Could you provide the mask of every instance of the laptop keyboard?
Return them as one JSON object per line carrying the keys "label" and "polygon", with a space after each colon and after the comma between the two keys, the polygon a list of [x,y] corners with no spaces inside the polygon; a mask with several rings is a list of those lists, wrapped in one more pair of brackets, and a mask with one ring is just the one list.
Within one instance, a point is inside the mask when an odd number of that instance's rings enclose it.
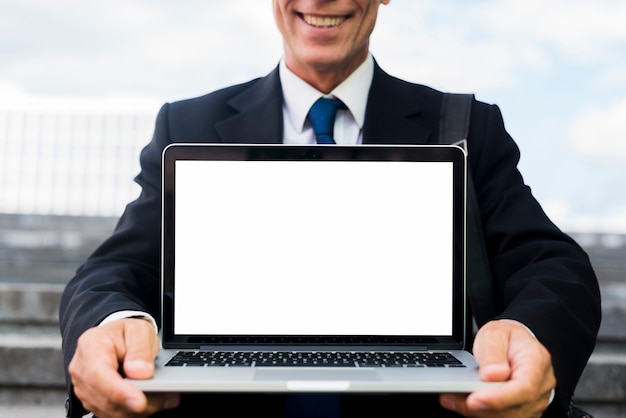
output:
{"label": "laptop keyboard", "polygon": [[449,352],[311,352],[289,351],[261,352],[202,351],[179,351],[165,366],[192,367],[291,367],[295,366],[328,367],[466,367]]}

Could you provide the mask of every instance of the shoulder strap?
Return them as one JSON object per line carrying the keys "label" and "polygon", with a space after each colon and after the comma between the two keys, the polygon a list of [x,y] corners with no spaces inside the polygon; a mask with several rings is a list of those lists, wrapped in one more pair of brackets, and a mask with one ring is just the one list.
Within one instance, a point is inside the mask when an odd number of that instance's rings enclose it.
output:
{"label": "shoulder strap", "polygon": [[[467,269],[466,273],[470,307],[477,323],[480,326],[495,316],[495,304],[493,284],[484,238],[480,213],[471,175],[468,168],[467,181],[466,233],[467,237]],[[466,94],[446,93],[443,97],[440,120],[439,144],[461,144],[467,152],[467,139],[469,128],[472,104],[474,100],[474,94]]]}
{"label": "shoulder strap", "polygon": [[466,142],[470,124],[471,108],[474,98],[474,94],[467,94],[447,93],[443,96],[440,120],[439,143],[444,144],[450,144],[461,143],[467,152]]}

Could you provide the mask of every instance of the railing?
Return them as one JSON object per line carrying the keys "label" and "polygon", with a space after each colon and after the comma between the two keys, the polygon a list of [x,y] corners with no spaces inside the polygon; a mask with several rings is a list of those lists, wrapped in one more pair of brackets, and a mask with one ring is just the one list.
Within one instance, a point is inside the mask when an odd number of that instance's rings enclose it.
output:
{"label": "railing", "polygon": [[138,188],[132,180],[139,170],[138,159],[140,150],[150,139],[154,125],[154,114],[77,112],[73,113],[2,111],[0,115],[0,213],[16,213],[91,216],[115,216],[120,214],[126,203],[136,196]]}

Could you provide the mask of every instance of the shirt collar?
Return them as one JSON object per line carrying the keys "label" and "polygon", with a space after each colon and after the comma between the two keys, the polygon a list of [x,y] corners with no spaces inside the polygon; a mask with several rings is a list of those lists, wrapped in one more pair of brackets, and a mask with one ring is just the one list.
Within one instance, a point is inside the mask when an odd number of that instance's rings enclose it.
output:
{"label": "shirt collar", "polygon": [[363,127],[368,96],[373,77],[374,67],[374,61],[371,53],[366,60],[345,80],[327,95],[319,91],[307,83],[286,67],[284,59],[280,61],[279,71],[284,101],[284,110],[292,125],[298,132],[303,132],[308,112],[315,101],[321,97],[337,97],[343,102],[351,113],[359,127]]}

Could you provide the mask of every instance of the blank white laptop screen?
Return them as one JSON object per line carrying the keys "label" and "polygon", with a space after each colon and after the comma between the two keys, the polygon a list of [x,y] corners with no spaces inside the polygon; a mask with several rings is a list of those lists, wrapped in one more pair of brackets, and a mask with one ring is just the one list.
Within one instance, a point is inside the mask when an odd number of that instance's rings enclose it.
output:
{"label": "blank white laptop screen", "polygon": [[173,327],[174,334],[197,335],[396,335],[451,335],[453,320],[453,168],[451,162],[311,161],[212,161],[176,160],[174,286],[176,298]]}

